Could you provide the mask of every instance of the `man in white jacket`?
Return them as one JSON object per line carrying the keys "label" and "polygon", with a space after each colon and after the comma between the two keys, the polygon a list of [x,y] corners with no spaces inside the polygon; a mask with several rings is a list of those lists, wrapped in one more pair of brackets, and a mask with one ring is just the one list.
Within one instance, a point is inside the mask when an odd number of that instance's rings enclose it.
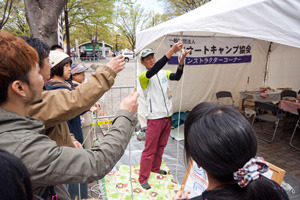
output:
{"label": "man in white jacket", "polygon": [[162,58],[156,62],[154,55],[155,52],[150,49],[146,49],[141,52],[141,64],[145,66],[147,71],[142,72],[139,76],[139,80],[147,102],[147,128],[145,140],[145,147],[142,153],[140,168],[139,182],[144,189],[149,189],[151,188],[147,180],[151,172],[167,175],[167,171],[160,170],[163,152],[166,145],[167,144],[171,129],[171,117],[173,113],[172,108],[172,95],[169,86],[168,80],[177,81],[181,78],[183,71],[185,57],[191,51],[183,51],[180,58],[178,68],[176,73],[173,73],[169,70],[162,70],[162,69],[173,54],[181,50],[184,44],[180,41],[178,43],[174,44]]}

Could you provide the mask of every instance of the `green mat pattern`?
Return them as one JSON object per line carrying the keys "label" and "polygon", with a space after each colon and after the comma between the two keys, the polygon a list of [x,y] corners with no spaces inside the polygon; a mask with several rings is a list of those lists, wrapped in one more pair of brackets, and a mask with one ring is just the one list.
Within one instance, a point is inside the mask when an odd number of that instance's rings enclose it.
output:
{"label": "green mat pattern", "polygon": [[[171,173],[164,161],[162,161],[161,168],[169,173],[166,175],[161,175],[157,173],[151,173],[148,181],[151,187],[152,188],[148,190],[144,190],[140,185],[138,181],[140,165],[136,165],[132,166],[132,172],[133,196],[133,200],[159,200],[172,199],[180,188],[180,185],[175,182]],[[103,181],[105,189],[106,196],[105,196],[107,200],[112,200],[116,199],[121,200],[131,200],[131,186],[129,180],[130,174],[129,170],[130,170],[128,165],[120,165],[115,168],[118,170],[115,170],[106,175]]]}

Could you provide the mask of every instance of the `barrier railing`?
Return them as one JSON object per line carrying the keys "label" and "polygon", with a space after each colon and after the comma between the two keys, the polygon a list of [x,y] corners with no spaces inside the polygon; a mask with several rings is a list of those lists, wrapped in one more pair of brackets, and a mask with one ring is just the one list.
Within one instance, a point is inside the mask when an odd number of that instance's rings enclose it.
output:
{"label": "barrier railing", "polygon": [[111,126],[112,120],[115,116],[116,113],[119,109],[121,101],[126,97],[127,97],[134,87],[135,86],[113,86],[109,91],[105,93],[101,99],[98,101],[101,103],[101,107],[100,112],[94,112],[94,122],[93,120],[94,135],[96,139],[100,138],[104,136],[104,132],[108,130]]}

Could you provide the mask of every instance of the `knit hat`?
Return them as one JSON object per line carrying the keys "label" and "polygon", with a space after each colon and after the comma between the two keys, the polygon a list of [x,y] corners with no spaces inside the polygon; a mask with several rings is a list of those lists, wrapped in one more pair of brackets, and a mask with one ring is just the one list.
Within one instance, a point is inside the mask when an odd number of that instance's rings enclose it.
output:
{"label": "knit hat", "polygon": [[67,54],[60,51],[54,50],[55,51],[50,51],[49,57],[50,65],[51,63],[51,68],[55,67],[58,64],[65,59],[69,57]]}
{"label": "knit hat", "polygon": [[84,64],[73,63],[71,66],[71,75],[72,75],[86,71],[88,68],[83,65]]}

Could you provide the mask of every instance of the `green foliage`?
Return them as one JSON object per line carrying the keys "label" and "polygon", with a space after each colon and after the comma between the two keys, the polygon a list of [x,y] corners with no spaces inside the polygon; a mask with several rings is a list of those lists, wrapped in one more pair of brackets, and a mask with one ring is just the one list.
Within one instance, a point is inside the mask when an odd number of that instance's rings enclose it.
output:
{"label": "green foliage", "polygon": [[24,2],[22,1],[15,1],[12,7],[9,19],[3,28],[3,30],[11,33],[18,36],[30,36],[30,29],[25,17],[25,9]]}
{"label": "green foliage", "polygon": [[111,23],[111,17],[113,13],[113,4],[116,0],[87,0],[83,1],[79,0],[69,0],[68,5],[64,8],[68,10],[69,20],[69,27],[80,25],[93,24],[97,24],[98,26],[108,24],[106,23]]}
{"label": "green foliage", "polygon": [[210,1],[211,0],[160,0],[164,5],[164,10],[167,15],[171,18],[174,18],[175,16],[179,16],[197,8],[200,6],[201,6]]}
{"label": "green foliage", "polygon": [[[154,17],[154,26],[166,21],[170,19],[170,18],[167,14],[163,13],[164,14],[156,13]],[[153,21],[152,19],[148,19],[148,20],[144,27],[146,29],[151,28],[153,25]]]}
{"label": "green foliage", "polygon": [[144,9],[138,4],[134,4],[129,2],[128,4],[123,4],[118,7],[116,11],[117,13],[117,20],[115,21],[115,25],[118,29],[118,30],[122,35],[126,37],[131,47],[131,51],[135,49],[136,37],[136,31],[139,31],[145,28],[146,22],[148,19]]}
{"label": "green foliage", "polygon": [[11,14],[13,10],[13,8],[15,5],[15,4],[19,3],[20,0],[7,0],[5,1],[0,1],[0,31],[5,25],[5,24],[9,22],[10,19],[11,21]]}
{"label": "green foliage", "polygon": [[8,0],[6,1],[0,1],[0,11],[1,15],[0,22],[0,31],[3,27],[7,22],[9,18],[13,4],[14,4],[14,0]]}
{"label": "green foliage", "polygon": [[78,40],[79,44],[83,42],[91,41],[93,39],[99,41],[103,40],[108,43],[107,39],[110,35],[113,13],[113,7],[115,0],[87,0],[83,1],[79,0],[70,0],[65,8],[67,10],[68,10],[71,46],[75,46],[75,38]]}

